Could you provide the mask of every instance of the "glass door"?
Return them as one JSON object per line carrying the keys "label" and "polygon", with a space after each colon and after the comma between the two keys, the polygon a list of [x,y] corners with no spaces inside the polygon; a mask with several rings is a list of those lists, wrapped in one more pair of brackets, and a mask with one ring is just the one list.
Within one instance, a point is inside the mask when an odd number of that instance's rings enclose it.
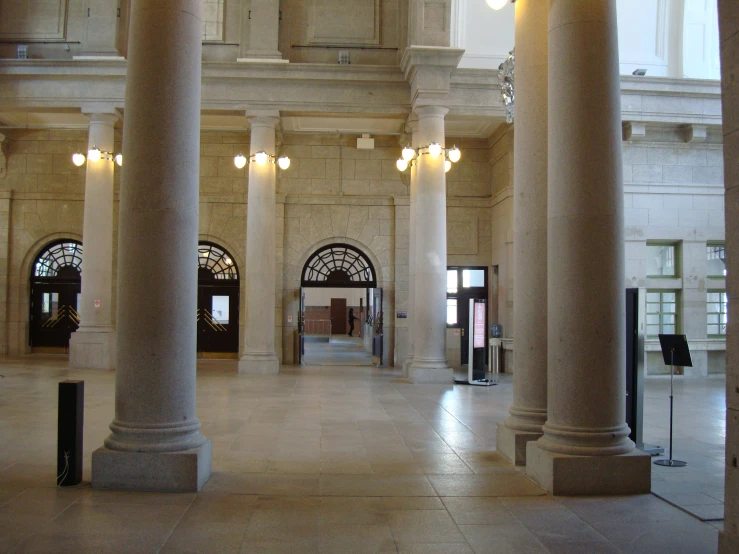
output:
{"label": "glass door", "polygon": [[197,326],[198,331],[197,344],[197,350],[201,353],[238,353],[239,337],[239,286],[217,285],[200,285],[198,289]]}
{"label": "glass door", "polygon": [[81,318],[77,311],[80,283],[36,283],[32,285],[31,299],[30,343],[31,347],[47,347],[68,349],[71,333],[77,330]]}

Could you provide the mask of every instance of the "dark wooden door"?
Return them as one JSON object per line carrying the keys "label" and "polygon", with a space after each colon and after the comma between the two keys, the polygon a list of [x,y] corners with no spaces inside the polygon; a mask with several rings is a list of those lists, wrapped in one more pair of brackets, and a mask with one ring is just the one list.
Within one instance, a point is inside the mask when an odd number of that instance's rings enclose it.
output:
{"label": "dark wooden door", "polygon": [[198,352],[233,353],[238,353],[239,335],[239,288],[237,284],[221,285],[206,285],[200,284],[198,288],[198,309],[197,313],[198,323],[197,348]]}
{"label": "dark wooden door", "polygon": [[50,282],[32,284],[31,298],[30,345],[34,347],[45,347],[68,348],[71,334],[78,329],[79,321],[79,314],[76,309],[78,297],[80,290],[80,282]]}
{"label": "dark wooden door", "polygon": [[331,298],[331,320],[332,328],[331,335],[342,334],[347,334],[347,320],[348,316],[347,311],[347,302],[345,298]]}

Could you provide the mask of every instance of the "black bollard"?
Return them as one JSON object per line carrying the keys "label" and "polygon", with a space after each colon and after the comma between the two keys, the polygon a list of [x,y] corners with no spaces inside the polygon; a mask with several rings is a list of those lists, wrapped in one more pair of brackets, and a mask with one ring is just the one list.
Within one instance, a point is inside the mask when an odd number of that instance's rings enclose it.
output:
{"label": "black bollard", "polygon": [[71,486],[78,485],[82,480],[82,472],[83,462],[82,458],[83,436],[84,388],[84,381],[64,381],[59,383],[58,424],[57,480],[57,486]]}

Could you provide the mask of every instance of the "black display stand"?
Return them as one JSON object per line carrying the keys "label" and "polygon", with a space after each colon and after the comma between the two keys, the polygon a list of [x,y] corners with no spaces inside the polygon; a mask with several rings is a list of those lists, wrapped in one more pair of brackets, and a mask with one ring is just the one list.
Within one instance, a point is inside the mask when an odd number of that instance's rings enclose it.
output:
{"label": "black display stand", "polygon": [[82,480],[83,456],[82,458],[83,441],[84,381],[64,381],[59,383],[57,474],[57,486],[71,486],[78,485]]}
{"label": "black display stand", "polygon": [[657,465],[668,467],[683,467],[688,464],[683,461],[673,459],[673,388],[674,366],[692,367],[692,362],[686,337],[685,335],[674,335],[658,334],[665,365],[670,365],[671,369],[670,378],[670,419],[669,442],[669,460],[658,460],[654,462]]}

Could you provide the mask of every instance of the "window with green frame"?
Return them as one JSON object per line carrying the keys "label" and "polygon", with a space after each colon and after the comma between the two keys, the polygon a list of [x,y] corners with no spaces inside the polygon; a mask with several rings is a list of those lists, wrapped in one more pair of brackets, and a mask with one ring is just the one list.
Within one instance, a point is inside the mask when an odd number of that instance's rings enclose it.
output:
{"label": "window with green frame", "polygon": [[647,292],[646,307],[647,337],[657,337],[658,334],[676,334],[678,330],[678,291],[656,291],[652,290]]}
{"label": "window with green frame", "polygon": [[706,248],[707,276],[710,278],[726,278],[726,249],[724,243],[707,243]]}
{"label": "window with green frame", "polygon": [[727,328],[728,316],[727,308],[728,300],[728,294],[724,291],[707,291],[707,335],[717,337],[725,337]]}
{"label": "window with green frame", "polygon": [[679,276],[678,266],[679,260],[679,243],[647,243],[646,271],[647,277],[668,278],[674,278]]}

